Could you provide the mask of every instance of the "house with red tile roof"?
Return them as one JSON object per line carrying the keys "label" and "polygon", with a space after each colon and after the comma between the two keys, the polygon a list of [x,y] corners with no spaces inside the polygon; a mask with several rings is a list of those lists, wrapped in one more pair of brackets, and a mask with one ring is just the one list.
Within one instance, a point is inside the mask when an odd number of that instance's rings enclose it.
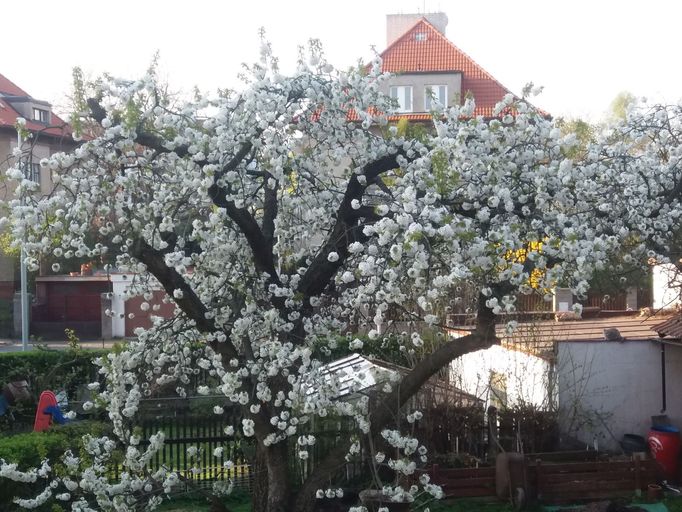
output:
{"label": "house with red tile roof", "polygon": [[469,56],[450,41],[444,35],[448,20],[444,12],[425,14],[387,14],[387,47],[381,54],[383,71],[395,74],[385,86],[385,92],[398,101],[401,116],[413,121],[427,121],[431,119],[430,112],[435,101],[445,106],[460,104],[468,97],[473,97],[476,105],[474,116],[493,117],[494,106],[510,91],[500,83]]}
{"label": "house with red tile roof", "polygon": [[[56,152],[73,149],[75,145],[69,124],[52,111],[51,105],[47,102],[33,97],[0,73],[0,171],[4,172],[13,162],[11,155],[18,142],[16,126],[19,117],[25,119],[25,128],[31,136],[21,142],[25,152],[27,178],[41,183],[41,192],[45,194],[52,190],[51,176],[48,169],[41,169],[39,164],[40,160]],[[7,183],[0,194],[2,200],[11,197],[13,188],[11,183]]]}
{"label": "house with red tile roof", "polygon": [[[22,138],[21,146],[24,151],[25,175],[29,179],[40,183],[40,193],[47,194],[54,188],[49,169],[40,167],[39,161],[57,152],[72,150],[76,144],[72,136],[69,124],[52,111],[51,105],[47,102],[33,97],[26,91],[0,73],[0,172],[3,176],[8,167],[14,164],[13,151],[18,145],[17,120],[23,117],[29,136]],[[6,336],[3,319],[7,315],[1,314],[6,302],[11,302],[19,282],[15,276],[18,265],[18,257],[5,254],[0,251],[0,336]],[[7,200],[12,198],[17,184],[4,178],[0,187],[0,199]],[[6,212],[0,212],[1,217]]]}

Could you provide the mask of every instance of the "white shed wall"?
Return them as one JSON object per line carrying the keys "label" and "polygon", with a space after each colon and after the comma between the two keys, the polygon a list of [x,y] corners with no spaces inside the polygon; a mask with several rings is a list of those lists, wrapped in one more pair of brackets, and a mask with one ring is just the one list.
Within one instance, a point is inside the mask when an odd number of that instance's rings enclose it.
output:
{"label": "white shed wall", "polygon": [[549,382],[551,375],[551,365],[547,360],[518,351],[510,350],[500,346],[493,346],[488,349],[467,354],[452,362],[451,369],[455,385],[459,388],[488,402],[491,371],[506,376],[507,386],[507,406],[524,404],[545,408],[550,402],[551,386]]}
{"label": "white shed wall", "polygon": [[667,414],[674,425],[682,428],[682,348],[666,344],[666,374],[667,408],[662,412],[661,344],[653,341],[631,341],[619,342],[597,341],[559,342],[557,367],[559,394],[559,421],[562,435],[576,439],[592,446],[595,438],[600,449],[618,450],[618,443],[626,433],[646,435],[653,415]]}

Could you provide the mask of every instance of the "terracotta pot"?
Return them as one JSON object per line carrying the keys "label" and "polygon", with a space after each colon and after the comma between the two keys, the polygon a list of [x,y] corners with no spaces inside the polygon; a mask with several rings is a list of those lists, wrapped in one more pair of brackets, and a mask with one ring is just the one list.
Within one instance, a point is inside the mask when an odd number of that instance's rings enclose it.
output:
{"label": "terracotta pot", "polygon": [[394,502],[380,490],[372,489],[360,491],[359,498],[363,505],[367,508],[369,512],[378,512],[379,508],[384,507],[390,512],[409,512],[411,508],[411,503],[399,502]]}
{"label": "terracotta pot", "polygon": [[656,502],[661,500],[663,495],[663,490],[661,486],[656,484],[649,484],[647,488],[647,500],[650,502]]}

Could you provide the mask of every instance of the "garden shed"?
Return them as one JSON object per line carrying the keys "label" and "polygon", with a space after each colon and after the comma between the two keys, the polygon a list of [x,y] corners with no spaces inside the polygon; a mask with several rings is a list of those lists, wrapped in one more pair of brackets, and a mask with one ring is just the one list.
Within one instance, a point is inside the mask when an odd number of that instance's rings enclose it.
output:
{"label": "garden shed", "polygon": [[682,395],[675,391],[682,388],[682,345],[678,332],[661,327],[677,317],[655,315],[647,316],[632,314],[627,316],[601,318],[563,323],[555,334],[557,357],[557,368],[559,403],[559,422],[563,442],[575,441],[602,449],[617,450],[624,434],[646,435],[651,425],[651,416],[665,415],[672,424],[678,427],[682,426]]}

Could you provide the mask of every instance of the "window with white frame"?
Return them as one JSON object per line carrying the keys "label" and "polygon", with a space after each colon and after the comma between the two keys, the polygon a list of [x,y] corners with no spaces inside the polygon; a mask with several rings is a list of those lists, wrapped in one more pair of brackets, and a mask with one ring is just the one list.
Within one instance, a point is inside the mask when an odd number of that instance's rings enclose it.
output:
{"label": "window with white frame", "polygon": [[434,109],[436,102],[444,107],[447,106],[447,85],[427,85],[425,88],[425,98],[424,103],[425,107],[425,111],[430,111]]}
{"label": "window with white frame", "polygon": [[33,110],[33,120],[38,121],[42,123],[48,123],[49,121],[49,111],[47,110],[34,107]]}
{"label": "window with white frame", "polygon": [[399,112],[413,112],[413,90],[412,86],[391,86],[390,89],[390,97],[394,99],[398,102],[398,108]]}
{"label": "window with white frame", "polygon": [[41,178],[41,167],[39,163],[32,163],[28,165],[27,174],[26,178],[31,181],[37,183],[41,182],[40,176]]}

